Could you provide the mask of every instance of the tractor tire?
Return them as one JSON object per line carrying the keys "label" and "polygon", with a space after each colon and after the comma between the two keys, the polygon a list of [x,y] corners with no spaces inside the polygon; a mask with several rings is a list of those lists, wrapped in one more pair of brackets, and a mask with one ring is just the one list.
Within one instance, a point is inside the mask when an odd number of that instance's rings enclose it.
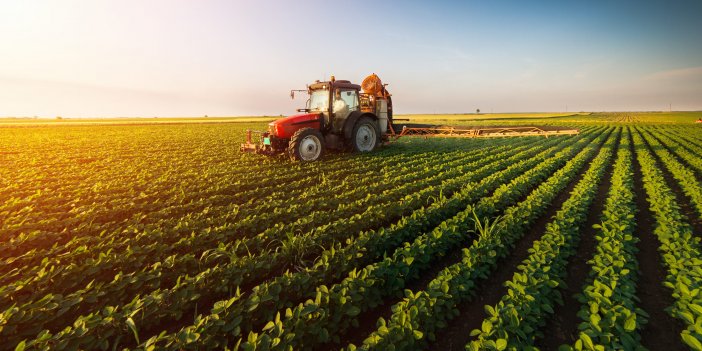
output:
{"label": "tractor tire", "polygon": [[311,162],[319,160],[323,156],[325,151],[324,138],[319,130],[311,128],[302,128],[294,133],[290,141],[288,148],[288,153],[291,159],[295,161],[307,162]]}
{"label": "tractor tire", "polygon": [[351,139],[349,140],[352,151],[357,152],[369,152],[374,150],[380,143],[380,131],[377,122],[371,118],[367,117],[363,117],[357,121],[351,134]]}

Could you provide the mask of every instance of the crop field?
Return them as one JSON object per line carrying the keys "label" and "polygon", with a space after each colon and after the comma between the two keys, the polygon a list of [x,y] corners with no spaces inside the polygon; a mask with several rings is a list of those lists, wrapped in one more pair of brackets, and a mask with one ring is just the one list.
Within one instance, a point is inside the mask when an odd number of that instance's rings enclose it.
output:
{"label": "crop field", "polygon": [[368,154],[328,154],[323,161],[305,164],[238,152],[246,128],[263,129],[266,123],[256,119],[149,123],[137,119],[114,123],[0,121],[0,350],[418,350],[642,350],[702,350],[702,125],[693,123],[702,113],[579,113],[569,114],[407,116],[432,123],[474,125],[553,125],[579,128],[580,135],[491,139],[435,139],[403,138]]}

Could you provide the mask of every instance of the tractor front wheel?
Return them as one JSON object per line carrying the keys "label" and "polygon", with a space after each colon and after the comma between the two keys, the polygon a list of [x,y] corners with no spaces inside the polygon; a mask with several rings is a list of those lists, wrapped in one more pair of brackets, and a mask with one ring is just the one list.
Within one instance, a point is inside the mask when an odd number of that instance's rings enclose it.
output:
{"label": "tractor front wheel", "polygon": [[358,152],[369,152],[374,150],[376,146],[378,146],[380,142],[380,133],[377,122],[371,118],[367,117],[363,117],[355,124],[350,140],[353,151]]}
{"label": "tractor front wheel", "polygon": [[303,128],[295,132],[289,143],[288,152],[291,159],[297,161],[310,162],[318,160],[323,156],[325,147],[324,144],[324,139],[320,131],[312,128]]}

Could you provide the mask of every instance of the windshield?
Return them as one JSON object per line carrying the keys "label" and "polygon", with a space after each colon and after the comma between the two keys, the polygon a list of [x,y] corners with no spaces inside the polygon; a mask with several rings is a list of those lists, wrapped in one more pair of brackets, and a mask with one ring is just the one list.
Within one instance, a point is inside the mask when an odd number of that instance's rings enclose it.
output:
{"label": "windshield", "polygon": [[315,111],[328,111],[329,95],[329,90],[323,89],[321,90],[313,90],[311,93],[309,103],[309,109]]}

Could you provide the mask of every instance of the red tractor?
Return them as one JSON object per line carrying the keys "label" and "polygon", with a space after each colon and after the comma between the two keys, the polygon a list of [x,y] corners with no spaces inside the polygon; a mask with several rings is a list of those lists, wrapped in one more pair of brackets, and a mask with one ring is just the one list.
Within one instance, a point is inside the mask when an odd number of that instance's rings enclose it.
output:
{"label": "red tractor", "polygon": [[[301,113],[270,122],[268,131],[247,131],[247,142],[241,145],[241,151],[270,155],[287,153],[291,159],[308,162],[320,159],[327,149],[342,150],[351,150],[357,152],[368,152],[374,150],[380,144],[389,140],[389,135],[394,134],[392,122],[392,105],[391,96],[377,75],[373,74],[364,79],[361,86],[346,80],[335,80],[333,75],[329,81],[316,81],[308,86],[306,91],[309,95],[305,109],[296,110]],[[260,143],[252,143],[252,133],[260,134]],[[291,97],[294,97],[295,91],[291,91]]]}

